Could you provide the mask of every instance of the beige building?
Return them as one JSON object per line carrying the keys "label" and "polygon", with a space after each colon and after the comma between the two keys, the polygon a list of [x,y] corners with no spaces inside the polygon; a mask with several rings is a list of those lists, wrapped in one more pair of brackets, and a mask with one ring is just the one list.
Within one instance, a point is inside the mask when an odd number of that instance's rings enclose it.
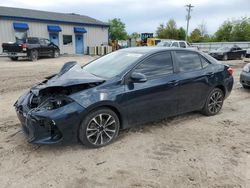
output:
{"label": "beige building", "polygon": [[[49,39],[52,42],[58,45],[62,54],[86,54],[88,46],[93,46],[97,45],[108,44],[108,30],[109,26],[108,24],[90,17],[71,13],[59,13],[17,8],[4,7],[0,6],[0,43],[9,42],[24,41],[28,37],[41,37]],[[0,46],[0,53],[2,53],[2,46]]]}

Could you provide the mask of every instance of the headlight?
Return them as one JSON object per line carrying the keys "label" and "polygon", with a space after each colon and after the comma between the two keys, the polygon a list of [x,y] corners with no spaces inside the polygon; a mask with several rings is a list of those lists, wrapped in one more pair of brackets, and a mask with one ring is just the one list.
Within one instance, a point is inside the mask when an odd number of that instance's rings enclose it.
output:
{"label": "headlight", "polygon": [[249,63],[245,65],[243,69],[244,72],[250,72],[250,63]]}
{"label": "headlight", "polygon": [[40,105],[39,108],[42,108],[48,110],[54,110],[64,106],[72,102],[73,102],[73,100],[65,96],[57,96],[49,98]]}

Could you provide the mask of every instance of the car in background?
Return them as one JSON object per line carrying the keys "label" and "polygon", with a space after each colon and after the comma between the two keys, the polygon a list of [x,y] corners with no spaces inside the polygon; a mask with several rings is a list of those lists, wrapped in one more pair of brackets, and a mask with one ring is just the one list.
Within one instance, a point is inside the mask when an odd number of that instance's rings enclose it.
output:
{"label": "car in background", "polygon": [[233,86],[233,81],[232,70],[229,66],[219,63],[213,58],[201,52],[187,49],[176,48],[139,47],[135,48],[128,48],[119,50],[99,58],[82,67],[75,62],[69,62],[64,65],[58,74],[48,77],[39,84],[35,85],[18,99],[14,105],[19,119],[29,142],[39,144],[49,144],[63,142],[81,141],[85,145],[89,147],[101,147],[110,143],[117,137],[119,130],[128,128],[141,124],[158,120],[192,111],[200,111],[205,115],[210,116],[218,114],[223,106],[223,102],[229,95]]}
{"label": "car in background", "polygon": [[53,58],[59,57],[60,53],[60,50],[58,46],[48,40],[49,39],[34,37],[30,37],[23,41],[21,40],[14,43],[9,42],[9,43],[2,43],[3,53],[7,53],[9,58],[14,61],[19,59],[17,58],[21,57],[25,57],[28,58],[32,61],[36,61],[39,57],[55,57]]}
{"label": "car in background", "polygon": [[240,75],[240,82],[244,88],[249,89],[250,89],[250,63],[247,63],[244,67]]}
{"label": "car in background", "polygon": [[198,50],[198,47],[193,46],[189,43],[187,41],[181,40],[162,40],[161,38],[161,42],[158,43],[157,46],[162,47],[168,47],[183,48],[187,48],[191,49]]}
{"label": "car in background", "polygon": [[222,60],[224,61],[229,60],[240,59],[244,59],[244,58],[246,55],[246,50],[241,49],[239,46],[235,45],[231,47],[221,47],[213,51],[209,52],[209,56],[210,55],[216,59],[218,60]]}
{"label": "car in background", "polygon": [[249,58],[250,56],[250,48],[246,49],[246,57]]}

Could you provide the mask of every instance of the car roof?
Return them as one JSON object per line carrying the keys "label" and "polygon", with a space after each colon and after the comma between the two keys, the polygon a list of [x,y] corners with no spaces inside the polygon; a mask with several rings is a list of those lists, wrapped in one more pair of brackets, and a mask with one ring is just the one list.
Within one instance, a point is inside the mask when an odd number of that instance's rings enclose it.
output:
{"label": "car roof", "polygon": [[162,47],[156,46],[154,47],[134,47],[122,49],[118,50],[121,52],[133,53],[148,54],[159,52],[165,51],[169,51],[173,50],[178,51],[188,51],[197,52],[199,51],[192,49],[180,48],[166,47]]}

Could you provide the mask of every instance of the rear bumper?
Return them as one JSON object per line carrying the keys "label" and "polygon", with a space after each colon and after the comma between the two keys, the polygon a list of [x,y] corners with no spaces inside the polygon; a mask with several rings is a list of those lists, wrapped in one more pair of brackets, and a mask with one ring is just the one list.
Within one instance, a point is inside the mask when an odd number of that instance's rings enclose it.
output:
{"label": "rear bumper", "polygon": [[25,52],[8,52],[7,55],[8,53],[8,57],[27,57],[27,53]]}
{"label": "rear bumper", "polygon": [[240,82],[241,84],[246,86],[250,86],[250,73],[249,73],[242,71],[240,75]]}

